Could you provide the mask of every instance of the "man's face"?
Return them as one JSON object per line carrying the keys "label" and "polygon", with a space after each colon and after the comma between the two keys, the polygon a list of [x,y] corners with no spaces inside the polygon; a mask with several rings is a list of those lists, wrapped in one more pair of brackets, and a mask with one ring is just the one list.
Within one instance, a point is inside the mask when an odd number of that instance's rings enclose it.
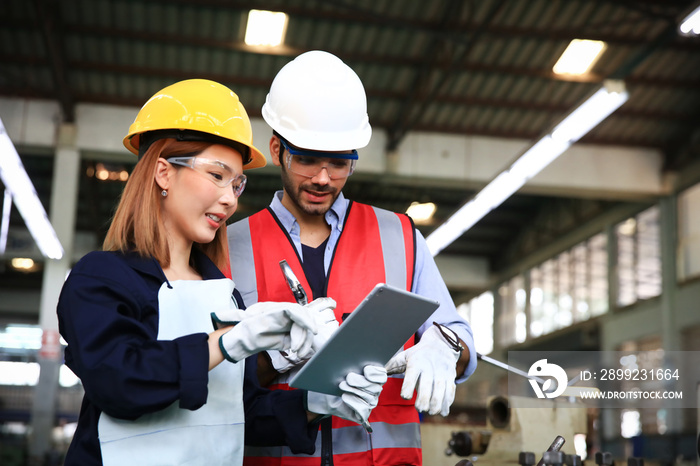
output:
{"label": "man's face", "polygon": [[[296,173],[289,169],[286,162],[288,154],[279,143],[279,139],[274,136],[271,145],[271,152],[274,164],[281,167],[281,175],[284,191],[283,203],[293,214],[311,216],[324,216],[338,197],[348,178],[331,179],[327,168],[321,168],[315,175],[310,177]],[[335,159],[325,159],[319,156],[318,161],[332,163]],[[284,151],[280,160],[280,151]]]}

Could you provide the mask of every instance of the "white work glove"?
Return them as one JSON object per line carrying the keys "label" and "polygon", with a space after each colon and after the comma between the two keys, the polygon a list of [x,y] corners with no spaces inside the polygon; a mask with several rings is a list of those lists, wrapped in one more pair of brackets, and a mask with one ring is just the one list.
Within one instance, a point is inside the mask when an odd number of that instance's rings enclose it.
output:
{"label": "white work glove", "polygon": [[364,376],[351,371],[338,386],[344,393],[340,396],[336,396],[312,392],[307,392],[307,409],[311,412],[323,415],[332,415],[361,424],[368,425],[368,418],[373,408],[377,406],[379,396],[387,379],[387,373],[384,367],[373,365],[366,365],[363,370]]}
{"label": "white work glove", "polygon": [[405,372],[401,393],[401,398],[410,399],[415,389],[417,393],[415,407],[422,412],[426,411],[433,415],[439,413],[446,417],[454,400],[456,387],[456,364],[461,354],[456,333],[446,327],[435,324],[425,331],[418,343],[410,348],[395,355],[385,366],[389,375]]}
{"label": "white work glove", "polygon": [[336,302],[332,298],[325,297],[318,298],[304,306],[311,311],[316,323],[318,332],[313,338],[311,351],[303,357],[293,351],[268,351],[272,365],[278,373],[284,373],[304,363],[324,345],[330,337],[338,328],[339,324],[335,317],[333,310],[336,306]]}
{"label": "white work glove", "polygon": [[232,362],[238,362],[253,354],[272,349],[283,350],[291,350],[300,355],[306,356],[311,350],[313,342],[313,336],[318,332],[314,317],[310,310],[296,303],[282,302],[263,302],[252,305],[247,310],[232,309],[210,313],[215,329],[230,325],[234,326],[219,338],[219,345],[225,358]]}

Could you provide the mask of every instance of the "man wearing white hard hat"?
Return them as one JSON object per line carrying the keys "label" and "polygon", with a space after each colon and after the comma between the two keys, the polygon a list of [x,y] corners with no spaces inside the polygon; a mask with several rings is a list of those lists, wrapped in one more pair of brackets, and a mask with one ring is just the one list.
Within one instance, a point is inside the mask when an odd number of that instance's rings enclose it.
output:
{"label": "man wearing white hard hat", "polygon": [[[359,424],[333,416],[319,419],[320,430],[314,455],[293,455],[287,447],[246,447],[245,465],[422,465],[419,412],[447,415],[454,398],[456,384],[467,379],[476,370],[476,357],[470,325],[459,316],[422,235],[405,214],[398,214],[346,199],[341,191],[358,162],[358,150],[369,144],[371,133],[364,88],[357,74],[338,58],[328,52],[310,51],[299,56],[278,71],[261,113],[273,131],[269,146],[273,163],[280,167],[283,189],[274,194],[270,207],[228,227],[229,250],[233,278],[247,305],[260,301],[293,300],[278,264],[281,258],[286,259],[310,298],[331,297],[336,301],[335,322],[318,322],[321,328],[313,344],[320,347],[377,283],[387,283],[442,303],[438,309],[385,367],[390,375],[369,418],[372,434]],[[259,358],[261,375],[266,365],[275,378],[269,387],[287,390],[287,381],[306,361],[279,351],[269,351]],[[308,398],[309,408],[323,401],[310,392]]]}

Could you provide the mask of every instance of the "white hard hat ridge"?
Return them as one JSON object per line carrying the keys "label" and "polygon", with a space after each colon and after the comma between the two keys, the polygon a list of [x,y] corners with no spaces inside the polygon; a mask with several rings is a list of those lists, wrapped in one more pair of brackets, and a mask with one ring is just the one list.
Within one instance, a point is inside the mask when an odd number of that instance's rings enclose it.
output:
{"label": "white hard hat ridge", "polygon": [[283,67],[274,79],[262,110],[262,116],[273,129],[295,146],[306,149],[324,151],[339,151],[357,149],[367,146],[371,137],[371,129],[367,112],[367,100],[362,82],[354,71],[337,57],[329,53],[321,51],[311,51],[300,55]]}

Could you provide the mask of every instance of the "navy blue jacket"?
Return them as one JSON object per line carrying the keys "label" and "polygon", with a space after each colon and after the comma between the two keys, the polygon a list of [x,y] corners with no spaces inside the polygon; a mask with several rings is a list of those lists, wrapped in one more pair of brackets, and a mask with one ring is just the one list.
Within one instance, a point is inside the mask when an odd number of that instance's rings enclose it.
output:
{"label": "navy blue jacket", "polygon": [[[118,419],[134,420],[145,414],[158,411],[178,401],[180,408],[194,410],[206,403],[207,393],[209,353],[206,333],[196,333],[168,341],[157,340],[158,326],[158,291],[167,280],[158,262],[153,258],[144,258],[135,253],[101,252],[91,252],[81,259],[72,270],[62,289],[57,308],[60,333],[68,344],[65,353],[65,363],[81,380],[85,391],[77,429],[66,458],[65,465],[102,465],[97,427],[100,414],[104,412]],[[244,386],[245,426],[245,444],[258,446],[285,445],[300,453],[313,453],[318,426],[307,423],[303,391],[270,391],[259,386],[256,375],[257,355],[246,359]],[[225,278],[220,270],[201,252],[193,250],[194,266],[204,279]],[[242,309],[243,305],[239,292],[233,294]]]}

